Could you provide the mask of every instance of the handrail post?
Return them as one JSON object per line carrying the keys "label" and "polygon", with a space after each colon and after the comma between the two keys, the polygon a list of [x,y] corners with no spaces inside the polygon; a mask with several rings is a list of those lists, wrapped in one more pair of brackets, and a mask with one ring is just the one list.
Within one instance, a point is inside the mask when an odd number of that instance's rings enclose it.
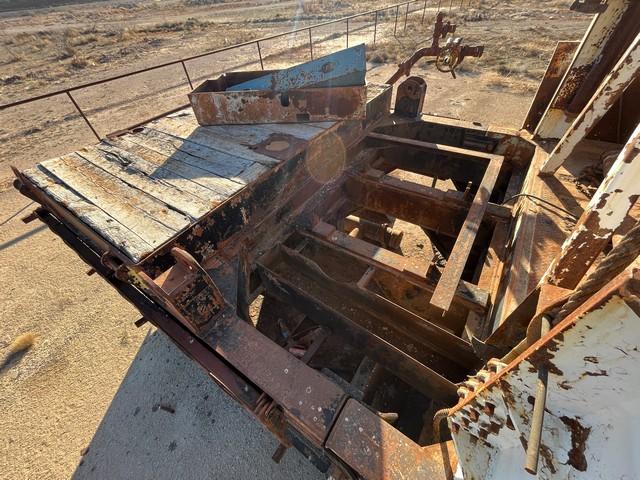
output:
{"label": "handrail post", "polygon": [[396,36],[397,28],[398,19],[399,9],[399,5],[397,5],[396,8],[396,13],[394,29],[394,36]]}
{"label": "handrail post", "polygon": [[256,41],[257,48],[259,56],[260,66],[261,66],[261,70],[264,70],[264,67],[263,60],[261,52],[260,43],[259,41]]}
{"label": "handrail post", "polygon": [[453,0],[450,0],[449,12],[449,16],[451,14],[452,4],[453,4]]}
{"label": "handrail post", "polygon": [[439,0],[438,2],[437,13],[440,13],[441,9],[441,4],[442,0]]}
{"label": "handrail post", "polygon": [[424,3],[423,12],[421,22],[421,24],[424,24],[425,14],[426,14],[427,0],[425,0]]}
{"label": "handrail post", "polygon": [[102,139],[90,122],[80,107],[72,96],[69,90],[67,90],[66,93],[68,97],[71,101],[86,123],[98,140],[99,141],[103,140]]}
{"label": "handrail post", "polygon": [[376,10],[375,13],[374,28],[374,32],[373,43],[375,46],[376,42],[377,33],[378,15],[378,10]]}
{"label": "handrail post", "polygon": [[194,88],[190,77],[188,72],[184,61],[181,61],[181,62],[184,72],[189,84],[191,91]]}
{"label": "handrail post", "polygon": [[404,23],[403,31],[406,32],[407,22],[409,10],[409,3],[407,3],[406,6],[405,16]]}
{"label": "handrail post", "polygon": [[311,28],[309,28],[308,30],[309,42],[309,46],[311,59],[312,61],[314,57],[313,54],[313,48],[312,37]]}
{"label": "handrail post", "polygon": [[347,18],[346,23],[346,47],[349,48],[349,18]]}

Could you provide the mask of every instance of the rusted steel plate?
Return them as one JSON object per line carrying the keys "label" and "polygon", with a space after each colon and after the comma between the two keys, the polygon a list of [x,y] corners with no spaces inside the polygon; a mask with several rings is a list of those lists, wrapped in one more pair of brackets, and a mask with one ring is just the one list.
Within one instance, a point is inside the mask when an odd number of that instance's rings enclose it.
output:
{"label": "rusted steel plate", "polygon": [[296,89],[281,94],[270,90],[224,91],[216,90],[214,84],[208,80],[188,95],[196,117],[201,125],[276,123],[313,122],[339,120],[362,120],[366,118],[366,86]]}
{"label": "rusted steel plate", "polygon": [[319,58],[285,69],[267,73],[263,72],[262,76],[227,87],[229,91],[259,90],[271,90],[277,92],[289,92],[295,89],[314,87],[343,87],[359,85],[364,85],[366,72],[365,44],[360,44],[353,47],[341,50]]}
{"label": "rusted steel plate", "polygon": [[421,447],[405,436],[384,420],[355,400],[349,399],[339,417],[327,441],[326,447],[332,451],[366,480],[391,480],[426,479],[443,480],[452,478],[457,464],[457,457],[451,441],[425,447]]}
{"label": "rusted steel plate", "polygon": [[307,147],[308,142],[289,134],[283,133],[272,133],[268,138],[251,148],[257,152],[281,160],[287,160],[302,152]]}
{"label": "rusted steel plate", "polygon": [[[337,289],[344,289],[346,284],[336,282],[326,275],[322,276],[305,271],[305,275],[295,273],[305,270],[300,264],[287,264],[271,267],[258,263],[260,274],[267,290],[278,299],[294,306],[315,322],[341,334],[346,342],[361,350],[384,365],[392,373],[431,397],[443,399],[447,402],[455,393],[455,385],[436,371],[446,369],[458,379],[465,370],[432,350],[429,345],[421,344],[419,349],[414,348],[417,340],[382,322],[383,316],[379,314],[374,318],[372,311],[363,309],[363,301],[354,287],[345,293],[357,296],[351,299],[343,293],[340,297]],[[395,324],[399,325],[403,319],[399,319]]]}
{"label": "rusted steel plate", "polygon": [[566,74],[563,82],[555,97],[551,106],[554,109],[565,110],[577,90],[582,83],[592,67],[591,63],[573,67],[571,67]]}
{"label": "rusted steel plate", "polygon": [[571,114],[578,114],[587,104],[589,100],[595,92],[602,81],[618,60],[621,53],[625,51],[629,46],[638,33],[638,20],[640,17],[640,3],[636,2],[629,2],[625,12],[621,16],[615,28],[605,43],[601,45],[601,52],[581,84],[570,102],[566,107],[566,111]]}
{"label": "rusted steel plate", "polygon": [[625,90],[640,74],[640,33],[634,41],[602,83],[587,105],[577,117],[558,143],[541,169],[541,173],[553,173],[558,169],[585,137],[595,126],[616,102]]}
{"label": "rusted steel plate", "polygon": [[562,287],[571,289],[575,288],[608,243],[616,230],[622,225],[629,211],[640,197],[640,182],[638,178],[640,170],[640,150],[636,147],[640,139],[640,123],[635,130],[620,153],[580,218],[576,224],[572,233],[565,241],[560,251],[549,267],[542,281]]}
{"label": "rusted steel plate", "polygon": [[252,382],[268,394],[276,403],[282,407],[288,420],[318,446],[323,443],[333,422],[345,399],[345,395],[341,388],[329,380],[324,375],[308,366],[273,342],[248,323],[233,315],[217,324],[214,332],[206,339],[216,352],[241,372]]}
{"label": "rusted steel plate", "polygon": [[408,78],[398,86],[393,114],[405,117],[414,118],[418,117],[422,112],[427,89],[426,81],[419,76],[413,76]]}
{"label": "rusted steel plate", "polygon": [[622,407],[629,398],[635,398],[638,375],[637,365],[640,358],[636,347],[640,333],[638,326],[640,285],[637,271],[627,269],[556,325],[550,331],[510,360],[508,364],[495,360],[488,361],[488,370],[479,372],[460,388],[461,401],[449,412],[449,420],[465,478],[484,478],[486,473],[486,459],[491,458],[493,472],[508,471],[514,463],[523,461],[521,439],[527,439],[531,428],[531,399],[534,394],[538,368],[544,367],[549,371],[547,398],[541,441],[541,475],[550,478],[569,478],[585,471],[585,478],[634,478],[636,474],[627,462],[606,462],[617,454],[621,447],[633,443],[628,429],[629,419]]}
{"label": "rusted steel plate", "polygon": [[523,123],[523,128],[531,132],[535,130],[540,120],[566,72],[570,64],[574,54],[579,44],[577,41],[559,41],[548,65],[547,69],[530,106],[529,111]]}
{"label": "rusted steel plate", "polygon": [[463,224],[456,242],[431,299],[431,304],[445,311],[449,309],[452,302],[464,268],[484,216],[490,196],[502,165],[502,157],[494,156],[491,160],[476,194],[472,205]]}

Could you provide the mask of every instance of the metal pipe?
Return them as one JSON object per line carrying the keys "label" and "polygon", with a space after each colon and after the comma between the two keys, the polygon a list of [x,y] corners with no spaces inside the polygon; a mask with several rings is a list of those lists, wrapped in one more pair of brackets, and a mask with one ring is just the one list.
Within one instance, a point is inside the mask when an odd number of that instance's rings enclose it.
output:
{"label": "metal pipe", "polygon": [[347,19],[346,24],[346,47],[349,48],[349,19]]}
{"label": "metal pipe", "polygon": [[398,18],[399,10],[399,6],[400,5],[396,6],[396,14],[395,21],[394,32],[394,36],[396,35],[397,29]]}
{"label": "metal pipe", "polygon": [[310,27],[308,30],[309,42],[309,44],[311,60],[313,60],[314,57],[313,52],[313,45],[311,29]]}
{"label": "metal pipe", "polygon": [[[538,368],[538,375],[535,401],[532,415],[530,432],[527,446],[525,468],[527,472],[533,475],[537,474],[542,431],[543,425],[547,394],[548,370],[546,364],[540,364]],[[550,328],[550,318],[544,314],[541,319],[540,334],[541,338],[549,332]]]}
{"label": "metal pipe", "polygon": [[452,8],[453,0],[450,0],[449,12],[448,12],[450,16]]}
{"label": "metal pipe", "polygon": [[421,24],[425,23],[424,22],[426,11],[427,4],[427,0],[425,0],[424,3],[423,11],[421,20]]}
{"label": "metal pipe", "polygon": [[86,123],[98,140],[99,141],[103,140],[94,128],[86,116],[69,91],[67,91],[66,94],[82,117]]}
{"label": "metal pipe", "polygon": [[184,61],[181,62],[186,78],[187,78],[191,91],[194,88],[190,77],[188,72]]}
{"label": "metal pipe", "polygon": [[441,9],[441,4],[442,0],[439,0],[438,2],[437,13],[439,13]]}
{"label": "metal pipe", "polygon": [[261,69],[262,70],[264,70],[263,58],[262,57],[260,45],[260,41],[257,41],[255,42],[257,47],[259,58]]}
{"label": "metal pipe", "polygon": [[403,31],[406,31],[408,15],[409,11],[409,3],[407,3],[406,6],[405,16],[404,23]]}
{"label": "metal pipe", "polygon": [[377,32],[378,14],[378,11],[376,10],[375,14],[374,27],[374,32],[373,43],[375,46],[376,42]]}

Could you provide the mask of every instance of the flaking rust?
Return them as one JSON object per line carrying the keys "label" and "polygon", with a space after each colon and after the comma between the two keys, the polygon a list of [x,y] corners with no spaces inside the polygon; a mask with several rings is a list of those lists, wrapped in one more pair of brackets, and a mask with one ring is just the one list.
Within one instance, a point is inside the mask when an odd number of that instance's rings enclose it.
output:
{"label": "flaking rust", "polygon": [[[287,123],[350,120],[364,120],[366,115],[367,86],[333,87],[296,89],[283,93],[265,90],[226,91],[217,89],[215,82],[207,81],[190,93],[189,98],[198,122],[203,125],[238,124]],[[218,81],[225,80],[223,75]]]}

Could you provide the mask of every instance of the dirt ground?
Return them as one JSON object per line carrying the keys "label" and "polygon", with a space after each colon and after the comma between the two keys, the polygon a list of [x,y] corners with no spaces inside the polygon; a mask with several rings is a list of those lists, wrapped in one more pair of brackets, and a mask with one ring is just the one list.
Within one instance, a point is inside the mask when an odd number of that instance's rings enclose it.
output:
{"label": "dirt ground", "polygon": [[[134,328],[139,314],[96,276],[85,276],[87,268],[60,240],[36,222],[26,225],[18,219],[33,207],[11,187],[10,163],[24,168],[94,140],[66,100],[59,98],[0,112],[0,412],[0,470],[2,478],[256,478],[322,478],[297,451],[288,452],[279,466],[270,461],[277,442],[231,400],[161,334],[148,327]],[[348,0],[270,1],[175,0],[163,2],[104,1],[7,12],[9,2],[0,0],[0,104],[40,93],[309,24],[392,3]],[[425,112],[518,129],[557,40],[579,40],[591,18],[568,11],[569,1],[524,2],[512,1],[482,1],[480,9],[457,9],[451,12],[466,43],[486,45],[484,58],[465,61],[456,81],[422,62],[413,72],[425,77],[429,84]],[[103,134],[183,103],[188,89],[179,67],[132,77],[105,87],[77,92],[76,97]],[[395,63],[429,40],[431,21],[437,2],[429,2],[425,24],[421,25],[421,10],[410,14],[406,31],[401,17],[398,35],[393,37],[395,11],[382,18],[376,46],[368,48],[368,82],[384,82],[393,72]],[[214,56],[188,64],[196,80],[233,68],[257,68],[255,46],[230,56]],[[262,50],[267,69],[305,59],[304,39],[297,36],[265,43]],[[313,34],[317,54],[338,48],[345,40],[336,33],[345,27],[336,25]],[[353,22],[351,42],[372,41],[370,24]],[[402,247],[407,254],[422,249],[419,239],[408,236]],[[19,0],[14,5],[33,6],[38,0]]]}

